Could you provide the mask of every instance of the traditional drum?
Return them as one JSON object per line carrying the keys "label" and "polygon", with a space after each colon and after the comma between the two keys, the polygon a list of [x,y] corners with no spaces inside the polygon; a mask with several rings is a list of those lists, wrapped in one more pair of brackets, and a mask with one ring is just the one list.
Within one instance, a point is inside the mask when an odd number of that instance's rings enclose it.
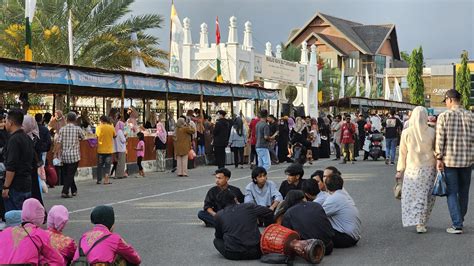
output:
{"label": "traditional drum", "polygon": [[260,243],[262,254],[276,253],[283,254],[293,257],[296,255],[302,257],[309,262],[315,264],[319,264],[323,258],[325,253],[325,247],[323,242],[317,239],[303,240],[299,240],[300,236],[297,232],[287,228],[278,224],[272,224],[265,229],[261,237]]}

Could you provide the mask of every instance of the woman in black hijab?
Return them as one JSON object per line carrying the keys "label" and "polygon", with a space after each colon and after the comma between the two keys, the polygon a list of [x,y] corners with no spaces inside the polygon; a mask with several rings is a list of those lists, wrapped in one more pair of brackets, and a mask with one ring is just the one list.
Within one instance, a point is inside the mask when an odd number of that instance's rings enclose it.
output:
{"label": "woman in black hijab", "polygon": [[330,156],[330,129],[328,124],[326,124],[326,123],[322,117],[318,117],[318,123],[319,131],[321,138],[321,145],[319,149],[319,158],[329,158]]}
{"label": "woman in black hijab", "polygon": [[288,156],[288,150],[289,134],[289,130],[288,121],[287,117],[283,117],[285,118],[280,119],[278,127],[279,127],[278,132],[279,132],[278,137],[277,144],[278,142],[278,156],[279,162],[291,162],[291,160]]}

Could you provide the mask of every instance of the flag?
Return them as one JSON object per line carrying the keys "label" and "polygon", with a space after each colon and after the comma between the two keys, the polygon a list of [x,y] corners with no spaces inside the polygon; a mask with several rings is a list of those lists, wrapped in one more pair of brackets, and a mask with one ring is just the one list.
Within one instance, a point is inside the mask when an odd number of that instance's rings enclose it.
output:
{"label": "flag", "polygon": [[184,34],[182,25],[175,8],[174,4],[172,4],[171,11],[171,21],[170,54],[170,69],[169,71],[170,75],[175,76],[182,77],[181,57]]}
{"label": "flag", "polygon": [[25,3],[25,31],[26,35],[25,42],[25,61],[32,61],[32,39],[31,24],[33,20],[36,6],[36,0],[26,0]]}
{"label": "flag", "polygon": [[360,97],[360,78],[359,74],[357,74],[356,81],[356,97]]}
{"label": "flag", "polygon": [[217,71],[216,82],[223,82],[223,79],[221,71],[221,62],[220,43],[220,37],[221,39],[219,27],[218,17],[216,17],[216,44],[217,54],[216,65]]}
{"label": "flag", "polygon": [[[131,69],[135,72],[147,73],[147,69],[142,58],[141,58],[137,56],[132,56]],[[133,43],[137,43],[138,39],[137,34],[136,32],[132,32],[131,35],[131,40]],[[133,49],[134,49],[137,54],[140,54],[141,52],[140,47],[139,49],[138,45],[135,45]]]}
{"label": "flag", "polygon": [[68,37],[69,55],[69,63],[70,65],[74,65],[74,60],[73,41],[73,36],[72,17],[72,11],[69,6],[68,8],[69,8],[68,27]]}
{"label": "flag", "polygon": [[370,83],[369,74],[366,66],[365,71],[365,96],[366,98],[370,98],[371,91],[371,87]]}
{"label": "flag", "polygon": [[323,93],[321,89],[319,92],[318,90],[318,102],[321,103],[323,102]]}
{"label": "flag", "polygon": [[344,98],[345,91],[344,74],[345,67],[344,64],[344,60],[342,60],[341,74],[340,87],[339,98]]}
{"label": "flag", "polygon": [[384,99],[386,100],[390,100],[391,95],[390,90],[388,76],[388,75],[386,72],[385,79],[385,95]]}

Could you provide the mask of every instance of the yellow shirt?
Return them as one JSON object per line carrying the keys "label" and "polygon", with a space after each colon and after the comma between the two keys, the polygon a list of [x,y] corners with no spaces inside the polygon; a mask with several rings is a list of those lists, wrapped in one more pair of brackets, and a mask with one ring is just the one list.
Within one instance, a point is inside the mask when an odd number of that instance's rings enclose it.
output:
{"label": "yellow shirt", "polygon": [[96,133],[98,141],[97,153],[100,154],[112,154],[113,152],[113,138],[116,136],[115,129],[112,125],[108,124],[100,124],[96,129]]}

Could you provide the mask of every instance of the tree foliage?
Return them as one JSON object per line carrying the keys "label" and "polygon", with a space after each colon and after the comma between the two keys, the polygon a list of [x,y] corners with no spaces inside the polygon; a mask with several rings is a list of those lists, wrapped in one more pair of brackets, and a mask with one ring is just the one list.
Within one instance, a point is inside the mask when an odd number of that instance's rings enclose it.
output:
{"label": "tree foliage", "polygon": [[[65,1],[53,0],[43,0],[37,2],[36,12],[32,25],[33,61],[63,64],[69,64],[68,33],[68,9],[72,11],[74,54],[74,65],[112,69],[125,69],[131,67],[131,57],[137,57],[142,58],[146,66],[164,69],[167,65],[162,61],[167,59],[167,52],[158,48],[159,40],[155,37],[147,33],[147,29],[162,28],[163,17],[156,14],[149,14],[136,16],[130,15],[130,6],[135,0],[69,0]],[[24,1],[16,0],[0,0],[0,56],[15,59],[23,59],[25,31],[24,22]],[[131,41],[131,32],[137,32],[138,41]]]}
{"label": "tree foliage", "polygon": [[462,97],[461,100],[462,105],[467,109],[469,109],[470,104],[471,84],[471,80],[470,76],[471,76],[470,70],[468,67],[468,53],[467,51],[463,51],[461,55],[461,65],[456,74],[456,90],[460,93]]}
{"label": "tree foliage", "polygon": [[410,63],[408,72],[408,76],[407,78],[409,87],[410,95],[410,101],[412,104],[423,105],[425,104],[424,93],[424,83],[422,78],[423,70],[423,51],[421,46],[417,49],[415,48],[412,52],[410,58]]}
{"label": "tree foliage", "polygon": [[408,66],[410,63],[410,54],[405,51],[401,51],[400,54],[401,57],[403,61],[407,62]]}
{"label": "tree foliage", "polygon": [[287,46],[285,47],[283,43],[281,43],[282,49],[282,59],[295,62],[299,62],[301,58],[301,47],[299,46],[297,46],[291,43]]}

